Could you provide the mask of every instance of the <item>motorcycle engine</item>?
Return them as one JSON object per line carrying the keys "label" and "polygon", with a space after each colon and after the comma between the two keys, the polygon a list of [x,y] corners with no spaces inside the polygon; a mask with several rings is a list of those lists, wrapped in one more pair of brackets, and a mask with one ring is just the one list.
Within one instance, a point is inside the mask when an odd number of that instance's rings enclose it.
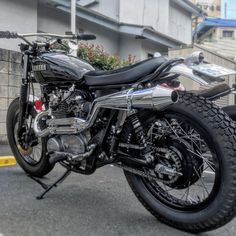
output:
{"label": "motorcycle engine", "polygon": [[47,149],[49,153],[58,152],[70,153],[70,154],[74,155],[78,154],[82,154],[86,152],[86,149],[88,141],[87,137],[83,134],[79,134],[77,135],[58,135],[49,139],[47,143]]}
{"label": "motorcycle engine", "polygon": [[52,115],[56,118],[60,118],[75,117],[85,118],[90,108],[91,102],[88,101],[88,96],[85,92],[81,90],[77,90],[73,89],[73,91],[67,90],[58,89],[53,91],[49,94],[49,106],[51,110]]}
{"label": "motorcycle engine", "polygon": [[[88,95],[84,91],[73,89],[59,89],[50,91],[49,96],[49,109],[50,107],[52,117],[55,119],[74,117],[86,118],[90,108],[90,104],[91,104],[88,100]],[[86,130],[86,132],[78,134],[72,134],[68,135],[64,134],[60,135],[56,135],[50,138],[47,143],[47,149],[49,153],[60,152],[69,153],[73,155],[86,153],[87,149],[87,145],[90,138],[90,132]]]}

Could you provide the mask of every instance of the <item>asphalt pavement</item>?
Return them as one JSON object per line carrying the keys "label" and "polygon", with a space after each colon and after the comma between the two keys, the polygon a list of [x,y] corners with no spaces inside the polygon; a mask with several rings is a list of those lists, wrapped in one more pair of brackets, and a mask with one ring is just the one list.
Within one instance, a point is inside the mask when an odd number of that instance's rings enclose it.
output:
{"label": "asphalt pavement", "polygon": [[[191,235],[174,229],[159,222],[148,212],[143,207],[135,197],[129,187],[121,170],[114,167],[107,166],[98,170],[94,175],[88,176],[73,174],[61,185],[48,194],[44,200],[37,200],[35,198],[42,190],[40,186],[25,175],[19,166],[0,168],[0,236],[32,236],[36,235],[43,236],[49,236],[53,235],[60,236],[120,236],[124,235],[147,236],[160,236],[164,235],[173,236],[180,236]],[[227,225],[215,231],[200,234],[206,236],[236,236],[236,220],[234,220]],[[63,172],[62,167],[57,166],[43,181],[50,183]],[[9,155],[10,153],[8,146],[0,146],[0,155]]]}

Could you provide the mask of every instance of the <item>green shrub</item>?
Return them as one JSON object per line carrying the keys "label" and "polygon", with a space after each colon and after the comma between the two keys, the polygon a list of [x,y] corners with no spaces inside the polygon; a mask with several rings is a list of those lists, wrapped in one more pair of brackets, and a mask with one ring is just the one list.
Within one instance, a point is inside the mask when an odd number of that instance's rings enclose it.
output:
{"label": "green shrub", "polygon": [[111,55],[106,52],[103,46],[86,43],[80,43],[79,45],[78,54],[77,54],[79,58],[86,61],[95,67],[102,70],[111,70],[115,69],[134,64],[135,62],[135,57],[130,54],[126,60],[122,60],[119,56],[115,55]]}
{"label": "green shrub", "polygon": [[[81,59],[88,62],[90,64],[96,68],[102,70],[111,70],[115,69],[134,64],[135,62],[135,57],[130,54],[129,54],[127,59],[126,60],[122,60],[119,56],[115,55],[111,55],[106,52],[103,46],[86,43],[79,43],[79,47],[77,52],[77,56]],[[61,50],[65,51],[65,53],[69,53],[70,49],[67,42],[66,41],[62,43],[64,44],[55,43],[57,44],[53,45],[52,49]]]}

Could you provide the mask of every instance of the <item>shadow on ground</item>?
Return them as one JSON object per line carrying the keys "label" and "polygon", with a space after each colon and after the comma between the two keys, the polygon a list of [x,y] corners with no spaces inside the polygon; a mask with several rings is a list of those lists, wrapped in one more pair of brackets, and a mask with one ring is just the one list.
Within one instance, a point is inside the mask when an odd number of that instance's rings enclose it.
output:
{"label": "shadow on ground", "polygon": [[[0,198],[0,231],[4,236],[33,235],[63,235],[95,236],[114,235],[159,235],[180,236],[191,235],[174,229],[159,222],[142,207],[140,203],[136,200],[127,183],[121,170],[113,167],[106,167],[97,171],[93,176],[86,176],[73,174],[59,187],[48,194],[44,200],[36,200],[35,197],[42,191],[40,186],[27,177],[17,165],[16,167],[6,168],[0,169],[0,187],[1,191]],[[216,231],[202,234],[206,236],[221,235],[236,235],[236,231],[234,227],[235,221]],[[63,172],[63,168],[57,166],[44,181],[49,182]]]}

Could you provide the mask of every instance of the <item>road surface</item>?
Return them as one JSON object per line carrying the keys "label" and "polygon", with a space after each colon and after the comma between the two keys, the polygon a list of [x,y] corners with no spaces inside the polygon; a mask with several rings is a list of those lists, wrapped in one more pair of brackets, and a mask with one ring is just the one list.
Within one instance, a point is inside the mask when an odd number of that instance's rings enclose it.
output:
{"label": "road surface", "polygon": [[[36,235],[41,236],[49,236],[53,235],[60,236],[120,236],[124,235],[133,236],[152,236],[156,235],[161,236],[165,235],[172,236],[182,236],[191,235],[174,229],[159,222],[151,215],[147,212],[134,196],[127,183],[121,170],[114,167],[106,167],[99,170],[92,176],[85,176],[76,174],[72,174],[63,184],[48,194],[44,200],[36,200],[35,197],[42,191],[40,186],[25,175],[23,171],[17,166],[0,169],[0,236],[32,236]],[[236,220],[234,220],[224,227],[215,231],[200,234],[206,236],[236,236]],[[53,171],[44,181],[49,182],[62,173],[63,169],[57,166]],[[7,146],[0,146],[1,155],[11,154]]]}

